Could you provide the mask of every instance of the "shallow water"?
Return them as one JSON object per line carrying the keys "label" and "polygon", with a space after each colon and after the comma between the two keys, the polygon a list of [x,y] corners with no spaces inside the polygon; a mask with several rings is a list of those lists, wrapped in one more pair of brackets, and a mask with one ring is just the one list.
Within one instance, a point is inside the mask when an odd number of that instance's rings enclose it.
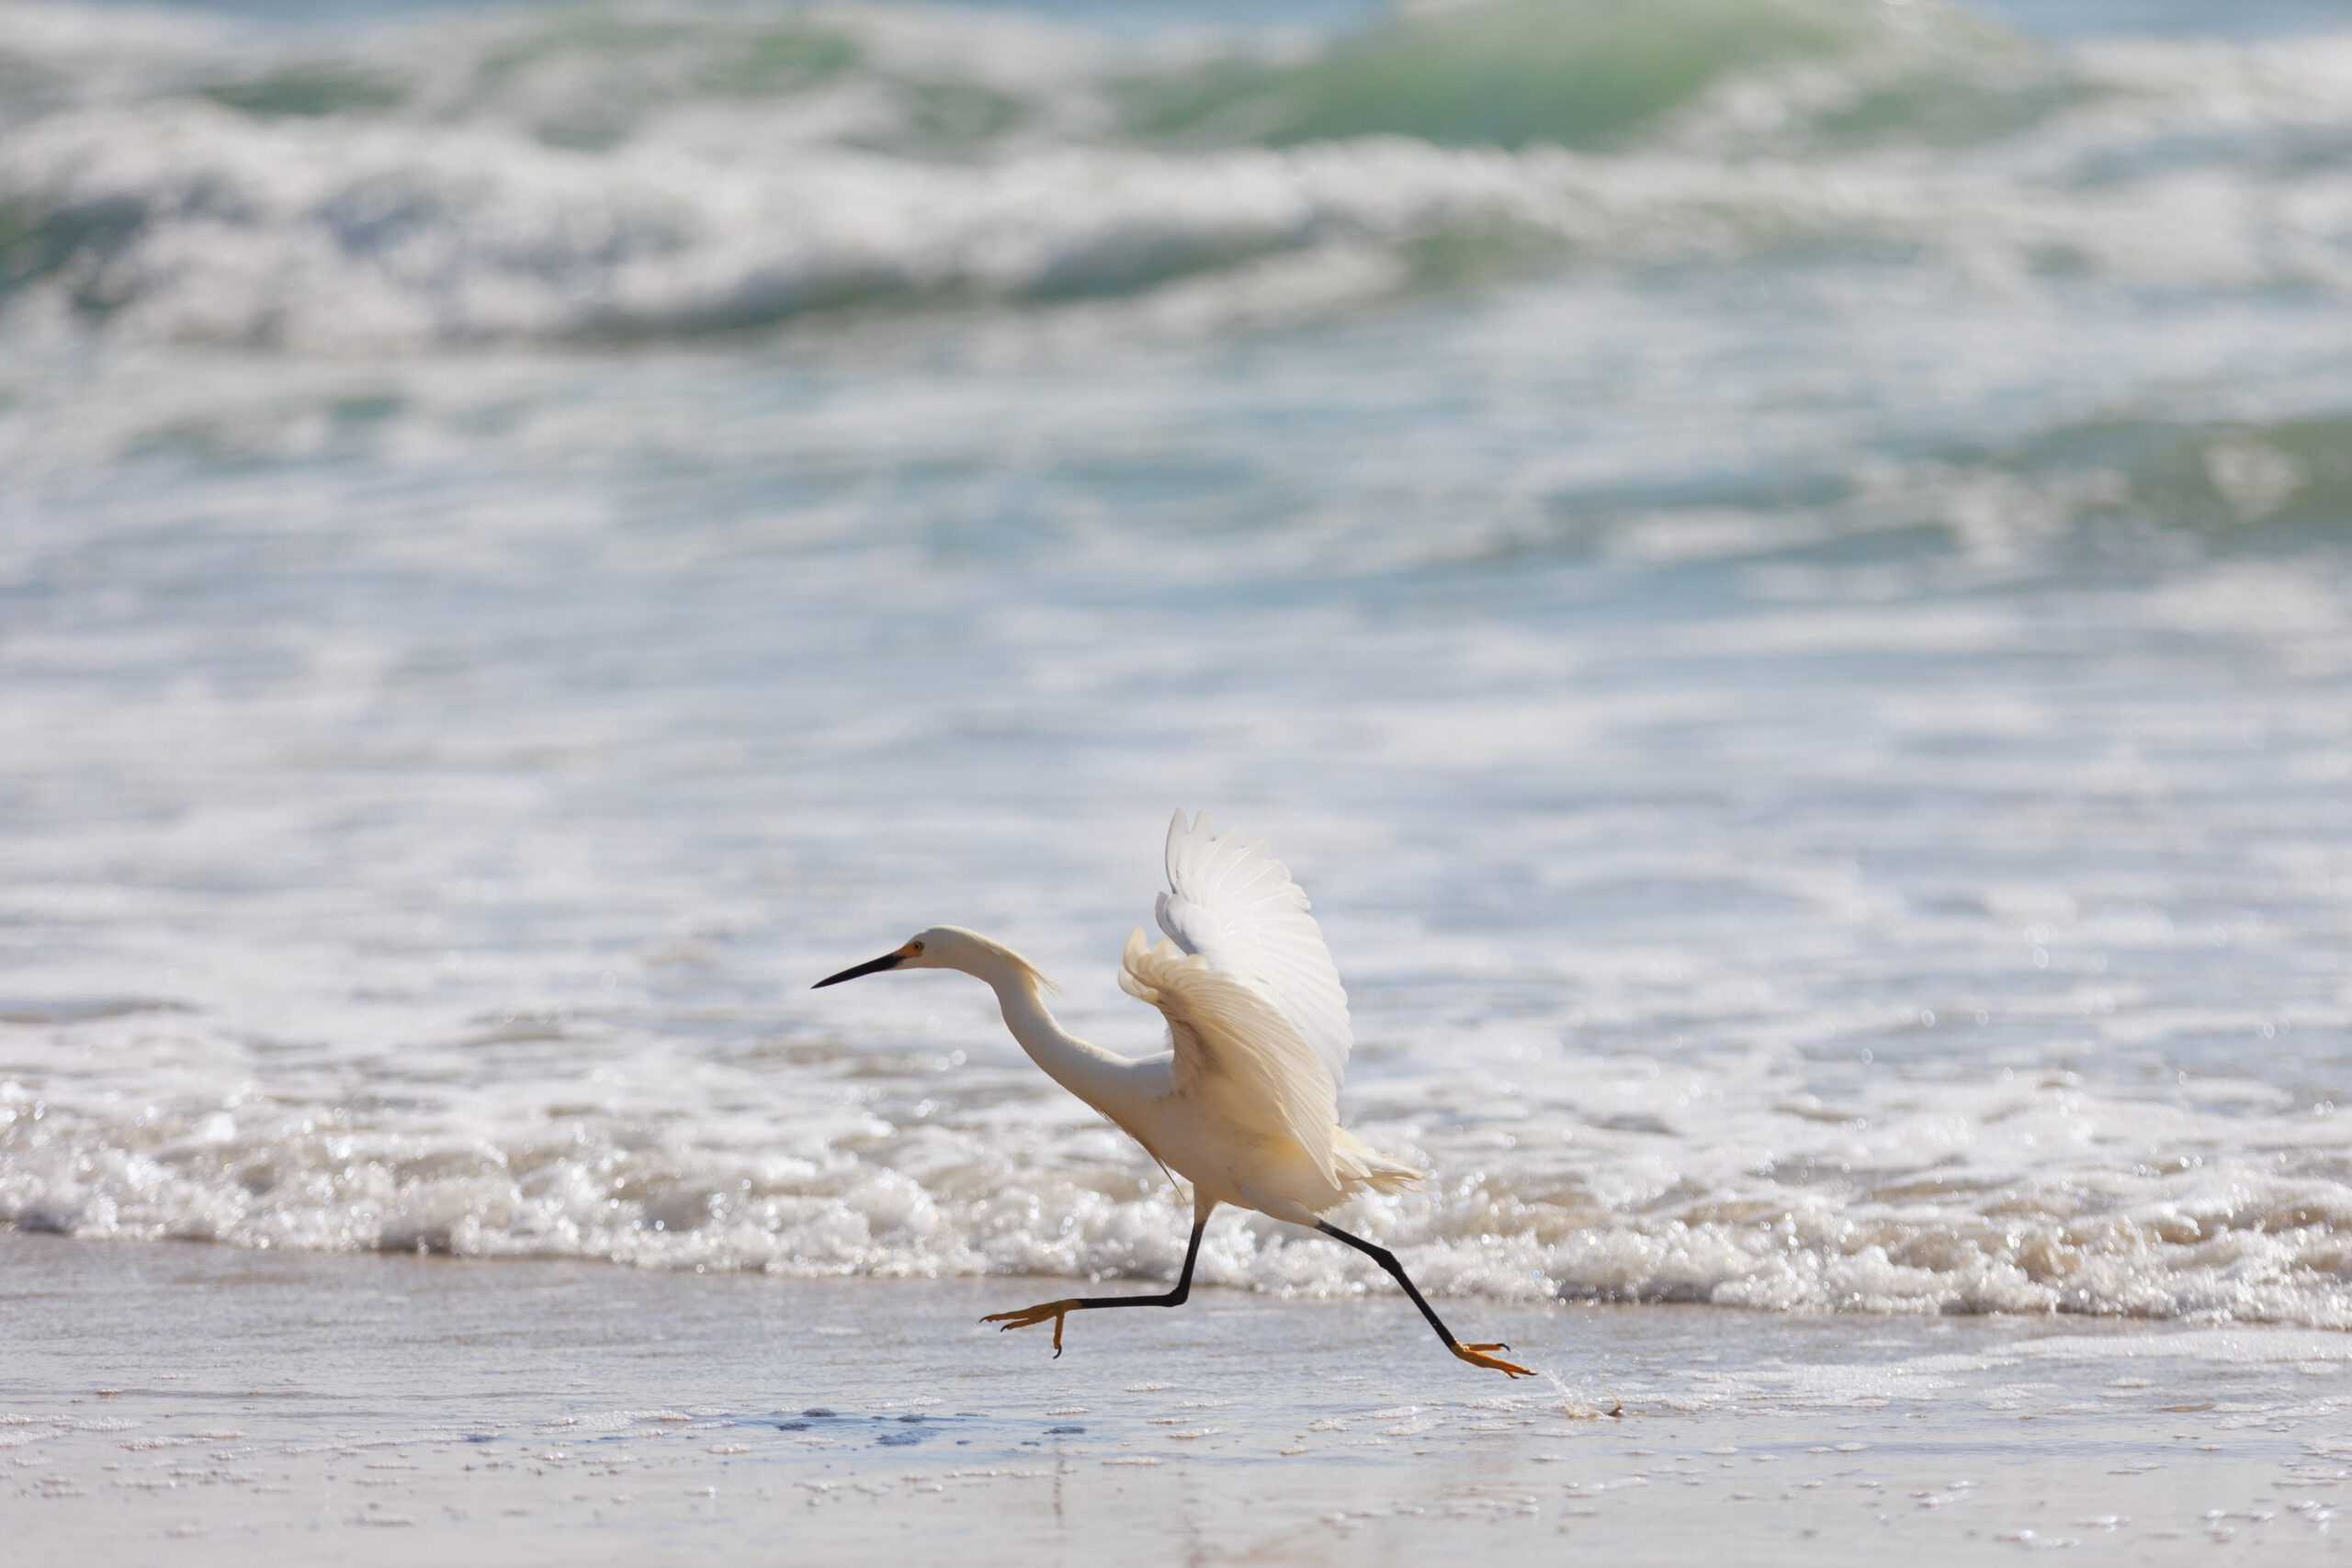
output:
{"label": "shallow water", "polygon": [[[1152,1050],[1155,1021],[1111,985],[1119,942],[1148,913],[1168,810],[1201,807],[1272,840],[1317,901],[1360,1037],[1342,1108],[1369,1141],[1432,1168],[1430,1190],[1351,1212],[1442,1292],[1917,1312],[2048,1311],[2352,1326],[2352,1165],[2335,1108],[2352,1089],[2352,39],[2289,6],[2132,35],[2091,6],[2041,34],[1913,5],[1515,6],[1391,24],[1340,8],[1276,35],[1027,12],[546,7],[403,17],[12,6],[0,59],[0,1219],[83,1235],[597,1258],[814,1274],[1172,1273],[1184,1211],[1141,1152],[1042,1079],[959,976],[888,977],[809,996],[807,982],[947,919],[999,934],[1066,984],[1065,1021],[1110,1046]],[[1352,1254],[1230,1214],[1203,1253],[1208,1280],[1318,1293],[1363,1282]],[[1501,51],[1532,78],[1491,115],[1460,93]],[[1572,92],[1663,57],[1634,96]]]}
{"label": "shallow water", "polygon": [[1618,1561],[1690,1560],[1736,1536],[1746,1561],[1842,1566],[1905,1550],[1939,1562],[2010,1562],[2019,1548],[2065,1549],[2089,1562],[2337,1561],[2350,1339],[2327,1331],[1986,1317],[1889,1319],[1518,1303],[1455,1303],[1553,1377],[1510,1384],[1446,1359],[1400,1297],[1307,1303],[1205,1290],[1182,1311],[1092,1314],[1056,1361],[1040,1335],[998,1336],[972,1320],[1045,1284],[1018,1279],[878,1282],[396,1258],[347,1258],[87,1245],[22,1235],[0,1242],[0,1485],[21,1551],[243,1562],[280,1540],[351,1562],[501,1562],[559,1550],[567,1562],[625,1562],[683,1551],[716,1562],[898,1554],[1007,1564],[1148,1561],[1333,1562],[1464,1562],[1562,1547]]}

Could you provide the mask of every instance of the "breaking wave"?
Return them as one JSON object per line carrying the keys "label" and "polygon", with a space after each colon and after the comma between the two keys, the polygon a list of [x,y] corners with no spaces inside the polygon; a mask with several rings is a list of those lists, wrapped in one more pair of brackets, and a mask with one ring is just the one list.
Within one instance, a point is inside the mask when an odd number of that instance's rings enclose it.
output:
{"label": "breaking wave", "polygon": [[586,6],[266,40],[229,25],[36,3],[0,12],[0,310],[19,333],[58,320],[118,337],[317,348],[704,334],[853,311],[1021,307],[1192,291],[1207,321],[1295,321],[1500,271],[1752,256],[1817,246],[1894,250],[2022,275],[2093,271],[2140,283],[2344,288],[2352,285],[2352,201],[2312,145],[2352,137],[2352,38],[2281,46],[2139,45],[2052,55],[1952,9],[1868,0],[1506,0],[1401,15],[1317,45],[1126,43],[1004,17],[870,6],[819,6],[782,17],[659,3]]}
{"label": "breaking wave", "polygon": [[[1573,1056],[1516,1086],[1476,1077],[1387,1078],[1367,1088],[1362,1132],[1445,1173],[1432,1190],[1357,1201],[1339,1218],[1396,1247],[1428,1288],[1456,1295],[1708,1303],[1772,1310],[2097,1314],[2352,1328],[2352,1170],[2334,1113],[2253,1084],[2216,1081],[2147,1099],[2119,1098],[2060,1075],[1809,1090],[1798,1064],[1758,1057],[1707,1065]],[[484,1051],[552,1064],[564,1031],[545,1021],[494,1030],[472,1044],[475,1086],[417,1063],[397,1102],[246,1086],[121,1109],[39,1100],[17,1082],[0,1082],[0,1223],[95,1238],[210,1240],[245,1247],[603,1258],[639,1266],[902,1277],[1006,1273],[1159,1280],[1180,1265],[1188,1206],[1132,1143],[1040,1082],[1026,1064],[798,1048],[778,1059],[694,1060],[649,1041],[610,1051],[560,1091],[478,1081]],[[1381,1288],[1355,1255],[1261,1217],[1225,1213],[1201,1259],[1204,1282],[1313,1295]],[[74,1031],[149,1058],[248,1055],[189,1025],[133,1014]]]}

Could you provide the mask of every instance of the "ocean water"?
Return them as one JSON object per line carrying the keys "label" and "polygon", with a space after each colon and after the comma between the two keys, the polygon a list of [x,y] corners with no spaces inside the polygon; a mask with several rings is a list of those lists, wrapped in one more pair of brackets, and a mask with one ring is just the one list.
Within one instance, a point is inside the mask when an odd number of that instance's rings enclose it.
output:
{"label": "ocean water", "polygon": [[[960,976],[808,984],[944,920],[994,933],[1062,981],[1064,1021],[1114,1050],[1154,1051],[1159,1021],[1113,985],[1121,942],[1148,916],[1170,810],[1200,807],[1272,842],[1310,892],[1351,993],[1358,1041],[1342,1113],[1433,1180],[1343,1213],[1442,1293],[1907,1313],[2064,1313],[2352,1328],[2352,29],[2310,5],[1946,8],[1925,0],[1528,0],[1420,9],[903,6],[0,6],[0,1224],[85,1236],[854,1275],[1166,1278],[1181,1259],[1185,1205],[1140,1150],[1035,1072]],[[1307,1294],[1385,1289],[1353,1254],[1265,1220],[1225,1214],[1202,1256],[1207,1281]]]}

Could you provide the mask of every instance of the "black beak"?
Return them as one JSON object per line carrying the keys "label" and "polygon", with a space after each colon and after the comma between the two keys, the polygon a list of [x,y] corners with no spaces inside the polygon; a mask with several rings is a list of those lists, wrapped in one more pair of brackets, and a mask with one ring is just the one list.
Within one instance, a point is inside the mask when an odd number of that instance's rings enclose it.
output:
{"label": "black beak", "polygon": [[901,950],[842,971],[816,983],[811,988],[820,988],[868,975],[889,970],[900,964],[909,954]]}

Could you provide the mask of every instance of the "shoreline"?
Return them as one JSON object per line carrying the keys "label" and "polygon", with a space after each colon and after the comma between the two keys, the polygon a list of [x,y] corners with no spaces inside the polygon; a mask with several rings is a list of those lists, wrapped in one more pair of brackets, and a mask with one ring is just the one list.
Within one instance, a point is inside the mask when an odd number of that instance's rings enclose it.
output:
{"label": "shoreline", "polygon": [[811,1281],[550,1262],[253,1252],[0,1233],[0,1497],[28,1559],[246,1562],[259,1548],[358,1562],[444,1562],[867,1560],[877,1551],[962,1562],[1360,1561],[1369,1542],[1418,1563],[1566,1546],[1627,1561],[1687,1561],[1736,1540],[1744,1562],[1876,1562],[1897,1550],[1967,1562],[2062,1543],[2095,1561],[2181,1562],[2251,1548],[2305,1562],[2351,1560],[2335,1516],[2352,1483],[2352,1337],[2321,1331],[2054,1320],[1780,1316],[1710,1307],[1458,1304],[1464,1320],[1553,1376],[1511,1383],[1446,1358],[1399,1296],[1295,1302],[1210,1288],[1182,1310],[1075,1317],[1059,1361],[1045,1331],[999,1336],[976,1319],[1068,1286],[1017,1279]]}

